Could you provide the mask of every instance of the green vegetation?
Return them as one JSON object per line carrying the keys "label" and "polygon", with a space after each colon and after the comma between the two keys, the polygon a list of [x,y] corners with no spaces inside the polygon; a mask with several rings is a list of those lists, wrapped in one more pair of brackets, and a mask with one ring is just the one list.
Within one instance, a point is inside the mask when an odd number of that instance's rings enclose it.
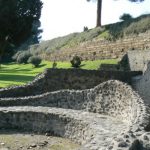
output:
{"label": "green vegetation", "polygon": [[145,15],[132,19],[128,19],[124,21],[115,23],[116,24],[112,24],[105,26],[106,30],[108,30],[111,38],[113,40],[117,40],[115,39],[121,38],[125,36],[132,35],[136,35],[144,32],[149,30],[150,28],[150,15]]}
{"label": "green vegetation", "polygon": [[31,63],[34,67],[38,67],[42,61],[40,57],[34,56],[33,56],[28,59],[28,63]]}
{"label": "green vegetation", "polygon": [[84,42],[89,41],[100,39],[111,40],[116,40],[125,36],[130,35],[142,33],[150,29],[150,15],[144,15],[136,18],[126,19],[125,20],[125,21],[118,22],[113,24],[111,24],[96,28],[92,29],[79,33],[73,33],[66,36],[56,38],[48,41],[44,41],[39,44],[31,46],[29,50],[33,55],[42,54],[40,53],[45,53],[47,54],[52,52],[53,51],[62,49],[75,47],[80,44]]}
{"label": "green vegetation", "polygon": [[[19,55],[18,56],[16,62],[20,64],[27,64],[28,62],[28,60],[31,56],[32,55],[28,52],[25,51],[23,52]],[[19,50],[19,52],[20,52],[20,51]]]}
{"label": "green vegetation", "polygon": [[10,59],[13,54],[13,50],[18,48],[19,46],[20,45],[26,42],[29,44],[33,44],[38,43],[39,39],[39,35],[42,31],[43,30],[39,29],[40,25],[40,20],[42,6],[43,4],[41,0],[0,0],[0,61],[5,61],[6,63],[6,58]]}
{"label": "green vegetation", "polygon": [[123,21],[127,21],[133,18],[132,17],[130,14],[123,13],[125,14],[121,15],[119,19]]}
{"label": "green vegetation", "polygon": [[[43,61],[38,68],[32,68],[34,67],[30,64],[18,64],[14,63],[2,64],[1,68],[0,69],[0,87],[6,87],[14,85],[21,85],[33,80],[35,76],[41,72],[46,68],[52,68],[53,66],[53,62],[51,62]],[[103,60],[87,61],[83,61],[81,64],[81,69],[96,70],[99,68],[100,64],[104,63],[107,64],[117,64],[118,62],[118,60],[114,59],[110,60]],[[72,68],[70,62],[57,62],[57,68]]]}
{"label": "green vegetation", "polygon": [[42,53],[49,53],[56,50],[60,50],[62,48],[68,48],[76,46],[81,43],[87,41],[89,41],[97,37],[104,29],[102,28],[96,28],[89,30],[85,32],[77,33],[73,33],[66,36],[60,37],[50,40],[41,42],[40,44],[34,45],[30,47],[29,51],[34,55],[36,55]]}
{"label": "green vegetation", "polygon": [[72,67],[77,68],[79,68],[81,64],[81,60],[82,61],[80,57],[78,56],[74,56],[72,60],[70,62],[72,65]]}

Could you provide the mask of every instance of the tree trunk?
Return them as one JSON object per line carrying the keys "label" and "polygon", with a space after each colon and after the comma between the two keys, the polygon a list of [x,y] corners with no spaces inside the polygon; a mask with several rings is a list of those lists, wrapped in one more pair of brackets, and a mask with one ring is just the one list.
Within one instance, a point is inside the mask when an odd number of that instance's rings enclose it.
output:
{"label": "tree trunk", "polygon": [[4,39],[6,40],[1,40],[0,43],[0,69],[1,67],[2,57],[3,57],[5,50],[6,49],[8,44],[9,44],[7,40],[9,39]]}
{"label": "tree trunk", "polygon": [[102,0],[97,0],[97,20],[96,27],[101,27],[101,22],[102,8]]}

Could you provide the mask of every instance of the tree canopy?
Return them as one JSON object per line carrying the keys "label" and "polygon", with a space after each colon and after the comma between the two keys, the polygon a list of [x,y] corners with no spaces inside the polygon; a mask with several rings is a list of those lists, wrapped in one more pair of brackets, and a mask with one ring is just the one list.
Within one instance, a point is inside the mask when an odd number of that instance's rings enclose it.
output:
{"label": "tree canopy", "polygon": [[14,44],[16,46],[20,45],[22,43],[28,39],[32,35],[33,35],[37,36],[39,31],[38,31],[34,29],[35,25],[39,21],[41,14],[42,4],[41,0],[0,0],[0,57],[8,45],[8,43]]}
{"label": "tree canopy", "polygon": [[[102,5],[102,1],[104,0],[87,0],[88,2],[91,1],[97,1],[97,20],[96,24],[97,28],[99,26],[101,26],[101,17]],[[134,2],[142,2],[145,0],[129,0],[127,1]]]}

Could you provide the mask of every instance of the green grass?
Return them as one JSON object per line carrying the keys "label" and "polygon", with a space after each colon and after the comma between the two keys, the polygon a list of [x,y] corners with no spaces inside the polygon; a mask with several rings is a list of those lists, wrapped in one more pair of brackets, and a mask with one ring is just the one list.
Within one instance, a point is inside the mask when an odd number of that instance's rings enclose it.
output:
{"label": "green grass", "polygon": [[102,60],[88,61],[83,61],[81,65],[82,67],[80,68],[90,70],[95,70],[99,69],[100,65],[103,64],[117,64],[118,62],[118,60],[116,59],[110,59],[108,60]]}
{"label": "green grass", "polygon": [[[25,64],[27,65],[21,64],[12,63],[6,64],[2,64],[0,70],[0,87],[6,87],[14,85],[22,85],[27,83],[28,82],[33,80],[36,75],[40,73],[46,68],[52,68],[52,66],[53,62],[43,61],[39,68],[32,68],[34,67],[30,64]],[[93,70],[97,70],[102,63],[109,64],[117,64],[118,60],[114,59],[109,59],[111,60],[103,60],[87,61],[83,61],[81,65],[81,69]],[[68,68],[72,68],[70,62],[57,62],[57,68],[63,68],[67,69]]]}
{"label": "green grass", "polygon": [[115,23],[107,25],[105,25],[101,27],[90,29],[88,31],[84,32],[68,34],[68,35],[60,37],[50,40],[41,42],[41,43],[36,45],[30,46],[30,52],[35,55],[37,54],[39,55],[42,53],[50,54],[52,51],[69,48],[75,47],[82,43],[87,41],[91,41],[99,39],[112,40],[116,40],[124,37],[125,36],[137,34],[142,33],[149,30],[150,26],[150,14],[146,14],[148,15],[143,15],[139,17],[128,20]]}

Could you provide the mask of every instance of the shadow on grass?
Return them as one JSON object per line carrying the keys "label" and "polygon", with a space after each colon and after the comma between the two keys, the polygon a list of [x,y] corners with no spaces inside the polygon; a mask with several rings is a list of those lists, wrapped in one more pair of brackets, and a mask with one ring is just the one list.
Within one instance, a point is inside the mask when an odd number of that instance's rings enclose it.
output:
{"label": "shadow on grass", "polygon": [[18,82],[26,82],[31,81],[36,77],[32,76],[18,75],[11,75],[5,74],[1,74],[0,76],[0,80],[3,81],[9,81],[13,82],[11,81]]}
{"label": "shadow on grass", "polygon": [[0,73],[18,73],[16,72],[26,74],[31,74],[31,72],[29,72],[34,70],[32,69],[22,69],[18,68],[20,69],[16,68],[11,70],[9,69],[0,69]]}
{"label": "shadow on grass", "polygon": [[[43,64],[41,64],[41,65],[35,68],[26,69],[22,69],[19,67],[14,68],[12,69],[5,67],[0,68],[0,73],[8,73],[6,74],[11,73],[13,73],[11,74],[16,73],[30,74],[35,70],[33,69],[41,68],[47,65]],[[38,71],[37,73],[39,73]],[[44,69],[43,68],[43,70],[44,70]],[[34,73],[33,72],[33,74],[34,74]]]}
{"label": "shadow on grass", "polygon": [[40,68],[46,66],[46,64],[41,64],[37,67],[35,68]]}
{"label": "shadow on grass", "polygon": [[87,64],[82,64],[81,63],[80,68],[86,65]]}

